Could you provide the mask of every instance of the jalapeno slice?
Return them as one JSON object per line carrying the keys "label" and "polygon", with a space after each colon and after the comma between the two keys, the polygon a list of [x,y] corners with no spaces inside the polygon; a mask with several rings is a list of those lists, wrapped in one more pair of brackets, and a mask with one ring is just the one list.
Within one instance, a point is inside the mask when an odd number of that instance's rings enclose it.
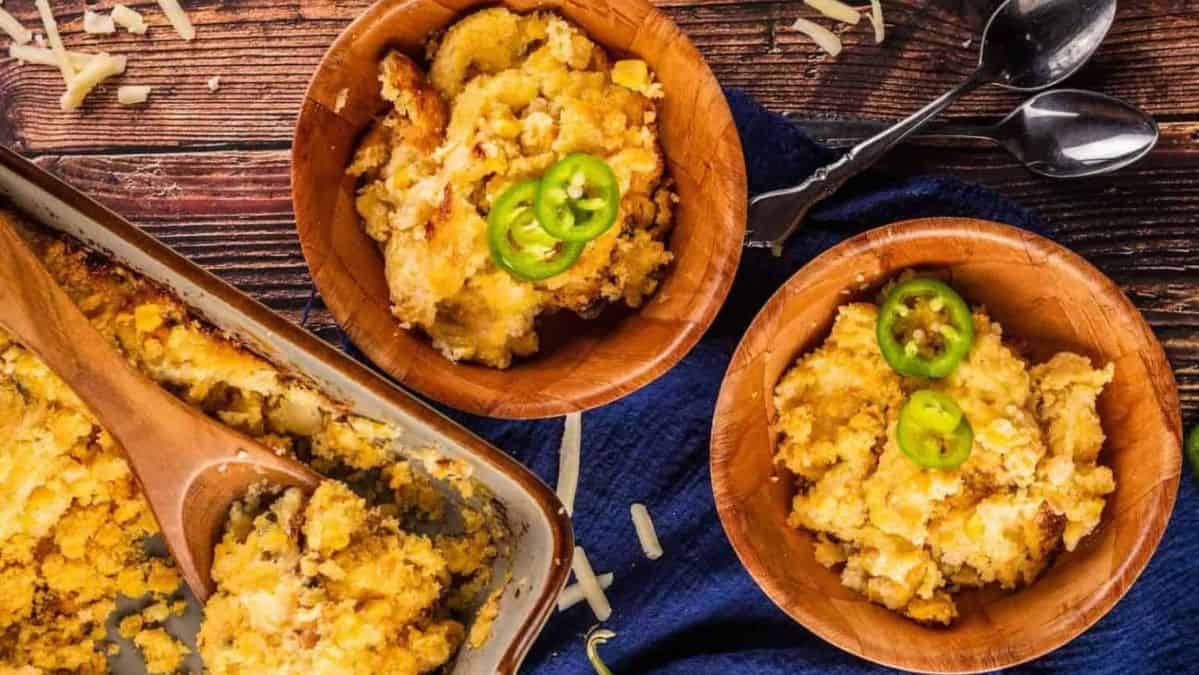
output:
{"label": "jalapeno slice", "polygon": [[913,393],[901,409],[897,429],[897,441],[900,448],[912,461],[923,468],[936,469],[951,469],[962,465],[970,455],[973,443],[972,429],[956,402],[947,394],[931,390],[920,390]]}
{"label": "jalapeno slice", "polygon": [[1185,454],[1191,465],[1192,472],[1196,480],[1199,481],[1199,424],[1191,429],[1186,438],[1185,447]]}
{"label": "jalapeno slice", "polygon": [[569,242],[587,242],[599,236],[609,229],[616,220],[620,199],[619,187],[614,173],[605,161],[592,155],[578,153],[567,156],[554,165],[543,175],[536,199],[535,211],[537,220],[545,230],[558,239]]}
{"label": "jalapeno slice", "polygon": [[905,376],[937,379],[949,375],[968,354],[974,340],[973,320],[971,310],[962,298],[949,286],[935,279],[919,278],[902,282],[890,291],[880,309],[876,333],[882,355],[894,370]]}
{"label": "jalapeno slice", "polygon": [[565,242],[554,237],[544,230],[535,218],[534,207],[539,184],[538,180],[529,180],[510,187],[497,199],[488,215],[488,241],[492,256],[497,265],[519,278],[531,281],[542,280],[564,272],[574,264],[582,253],[585,244],[581,242]]}

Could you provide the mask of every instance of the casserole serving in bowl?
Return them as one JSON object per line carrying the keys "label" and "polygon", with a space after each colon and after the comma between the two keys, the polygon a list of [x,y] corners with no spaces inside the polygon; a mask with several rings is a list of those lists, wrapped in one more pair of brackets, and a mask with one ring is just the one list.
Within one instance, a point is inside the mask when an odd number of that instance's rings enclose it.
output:
{"label": "casserole serving in bowl", "polygon": [[[1037,234],[986,221],[944,218],[897,223],[855,236],[814,259],[779,289],[755,319],[730,363],[717,404],[711,440],[712,483],[722,524],[742,562],[771,599],[798,622],[840,648],[878,663],[922,672],[975,672],[1009,667],[1051,651],[1078,635],[1111,609],[1148,563],[1169,520],[1180,473],[1181,425],[1177,392],[1166,356],[1146,323],[1118,287],[1080,257]],[[941,347],[924,354],[928,335],[913,317],[930,317]],[[927,304],[897,304],[906,292],[925,294]],[[894,341],[891,329],[907,322],[902,341]]]}
{"label": "casserole serving in bowl", "polygon": [[[293,203],[304,253],[322,297],[354,343],[383,369],[411,388],[464,411],[501,417],[546,417],[591,408],[625,395],[664,373],[697,342],[726,296],[739,259],[747,189],[739,141],[724,95],[696,49],[670,20],[642,0],[607,3],[508,2],[493,8],[471,0],[448,3],[383,1],[375,4],[337,39],[313,77],[297,125],[292,160]],[[553,258],[575,257],[575,268],[548,269],[544,260],[517,262],[507,252],[517,240],[547,245],[547,233],[493,235],[509,190],[522,181],[548,183],[562,165],[574,166],[579,185],[563,185],[563,195],[582,189],[607,171],[595,159],[605,159],[619,188],[619,219],[576,240],[563,226]],[[422,65],[427,47],[434,53],[427,79]],[[602,203],[588,188],[575,201]],[[544,213],[538,206],[537,224],[552,232]],[[540,201],[550,190],[530,188]]]}
{"label": "casserole serving in bowl", "polygon": [[[514,460],[312,336],[187,261],[116,216],[8,150],[0,149],[0,203],[48,231],[34,237],[44,262],[135,365],[191,403],[287,452],[294,452],[328,471],[367,466],[390,476],[396,491],[424,484],[412,497],[459,512],[448,491],[457,480],[459,497],[471,491],[501,525],[478,588],[462,588],[460,618],[438,624],[449,641],[431,640],[438,645],[467,643],[450,662],[450,672],[514,672],[546,619],[567,575],[572,539],[569,522],[550,490]],[[57,593],[58,602],[39,606],[24,635],[53,634],[53,617],[61,614],[89,645],[131,638],[145,654],[170,652],[170,638],[162,630],[142,630],[143,620],[168,626],[188,643],[199,622],[199,610],[170,600],[177,581],[166,567],[142,561],[133,550],[137,533],[155,531],[148,514],[133,523],[138,499],[123,500],[110,517],[92,507],[108,503],[114,488],[88,488],[87,474],[124,486],[130,480],[103,434],[78,425],[87,418],[56,390],[37,383],[51,382],[28,353],[6,342],[5,357],[18,387],[0,386],[5,410],[26,410],[17,427],[55,414],[55,443],[79,441],[60,461],[70,470],[46,479],[46,485],[64,481],[81,502],[63,511],[53,506],[52,492],[34,489],[23,502],[30,513],[57,514],[48,543],[33,553],[48,560],[21,577],[22,563],[9,568],[8,603],[21,601],[15,581],[29,578],[31,594]],[[118,673],[142,672],[140,660],[113,648],[108,664]],[[97,656],[90,648],[78,651],[83,662],[48,664],[90,672]],[[132,589],[155,593],[171,603],[141,608]],[[98,525],[103,526],[88,547],[72,544]],[[443,567],[454,551],[447,550],[423,558]],[[38,527],[22,515],[17,523],[31,532]],[[470,573],[463,564],[450,562],[448,571]],[[451,532],[429,530],[434,542]],[[449,620],[448,609],[431,608],[436,615]],[[21,477],[8,474],[4,480],[23,486]],[[123,555],[134,573],[122,574]],[[413,480],[422,470],[434,481]],[[87,579],[90,564],[100,570]],[[477,640],[465,636],[475,626]]]}

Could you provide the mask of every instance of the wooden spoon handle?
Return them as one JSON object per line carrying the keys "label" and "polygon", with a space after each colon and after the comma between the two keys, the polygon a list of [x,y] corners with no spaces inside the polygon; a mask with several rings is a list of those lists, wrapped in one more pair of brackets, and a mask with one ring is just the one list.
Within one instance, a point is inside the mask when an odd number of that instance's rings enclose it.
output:
{"label": "wooden spoon handle", "polygon": [[209,572],[212,556],[212,546],[232,500],[258,481],[313,489],[321,477],[294,460],[282,457],[244,436],[222,426],[193,410],[138,372],[88,321],[12,227],[0,220],[0,325],[35,354],[76,393],[125,451],[186,581],[201,600],[213,590]]}
{"label": "wooden spoon handle", "polygon": [[174,423],[180,402],[136,371],[93,326],[59,286],[14,229],[0,220],[0,325],[40,358],[57,375],[66,382],[110,433],[131,453],[145,442],[126,444],[125,439],[154,441],[164,426]]}

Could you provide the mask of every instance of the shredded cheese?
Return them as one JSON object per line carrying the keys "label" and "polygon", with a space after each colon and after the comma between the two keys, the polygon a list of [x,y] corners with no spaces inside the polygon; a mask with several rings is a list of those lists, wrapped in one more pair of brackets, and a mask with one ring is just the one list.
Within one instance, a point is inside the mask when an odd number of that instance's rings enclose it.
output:
{"label": "shredded cheese", "polygon": [[857,10],[850,6],[839,0],[804,0],[805,4],[819,12],[826,17],[851,25],[855,25],[860,21],[861,17]]}
{"label": "shredded cheese", "polygon": [[5,33],[18,45],[23,45],[32,40],[32,33],[27,29],[13,16],[5,10],[0,9],[0,29]]}
{"label": "shredded cheese", "polygon": [[348,88],[342,88],[338,93],[335,99],[334,106],[334,113],[340,113],[344,108],[348,98]]}
{"label": "shredded cheese", "polygon": [[570,413],[564,419],[564,427],[561,444],[558,475],[556,493],[569,515],[573,515],[574,504],[580,470],[581,452],[581,413]]}
{"label": "shredded cheese", "polygon": [[646,507],[640,503],[633,503],[630,509],[632,519],[636,533],[645,556],[651,560],[656,560],[664,554],[652,520]]}
{"label": "shredded cheese", "polygon": [[61,110],[70,111],[77,110],[88,94],[102,82],[109,78],[123,73],[126,65],[126,59],[122,56],[112,56],[106,53],[101,53],[94,56],[87,64],[71,81],[60,100]]}
{"label": "shredded cheese", "polygon": [[[562,591],[559,596],[557,604],[559,612],[564,611],[582,602],[585,598],[581,585],[578,582],[567,586]],[[608,590],[614,581],[614,573],[605,573],[596,577],[602,590]]]}
{"label": "shredded cheese", "polygon": [[152,86],[136,85],[126,85],[118,88],[117,94],[119,103],[123,105],[131,105],[143,103],[147,100],[152,89]]}
{"label": "shredded cheese", "polygon": [[145,34],[148,28],[141,14],[135,10],[129,8],[122,4],[115,4],[111,12],[111,16],[115,23],[129,32],[133,34]]}
{"label": "shredded cheese", "polygon": [[806,35],[831,56],[835,57],[842,51],[842,41],[832,32],[816,23],[803,18],[797,18],[790,28]]}
{"label": "shredded cheese", "polygon": [[604,623],[611,615],[612,611],[607,598],[604,593],[585,553],[581,547],[575,546],[572,561],[572,570],[586,600],[597,620]]}
{"label": "shredded cheese", "polygon": [[[49,48],[26,45],[10,44],[8,52],[10,57],[20,62],[38,65],[57,67],[58,62],[53,52]],[[76,70],[84,68],[94,55],[86,53],[70,51],[66,54]]]}
{"label": "shredded cheese", "polygon": [[186,41],[194,40],[195,35],[195,30],[187,14],[180,5],[178,0],[158,0],[158,3],[169,21],[179,35]]}
{"label": "shredded cheese", "polygon": [[881,0],[871,0],[871,14],[868,16],[873,27],[875,43],[880,44],[885,40],[885,26],[882,11]]}
{"label": "shredded cheese", "polygon": [[113,16],[86,10],[83,19],[83,28],[86,33],[93,34],[110,34],[115,33],[116,29]]}
{"label": "shredded cheese", "polygon": [[220,76],[214,76],[207,81],[207,87],[210,92],[216,92],[220,85]]}
{"label": "shredded cheese", "polygon": [[57,24],[47,0],[36,0],[35,4],[40,16],[50,44],[65,82],[69,88],[75,76],[75,69],[67,55],[59,33]]}

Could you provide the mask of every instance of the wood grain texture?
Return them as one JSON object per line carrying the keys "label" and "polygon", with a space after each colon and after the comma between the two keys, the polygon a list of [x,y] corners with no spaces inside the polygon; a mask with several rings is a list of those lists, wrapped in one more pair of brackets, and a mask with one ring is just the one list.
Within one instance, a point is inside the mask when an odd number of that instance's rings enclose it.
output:
{"label": "wood grain texture", "polygon": [[[354,204],[356,180],[345,173],[358,138],[374,120],[383,102],[377,90],[378,63],[389,47],[417,51],[430,34],[483,4],[480,0],[385,0],[373,6],[336,41],[314,76],[298,122],[292,156],[293,203],[303,249],[321,296],[352,340],[376,365],[412,389],[463,411],[496,417],[529,418],[557,416],[606,404],[639,389],[667,371],[692,348],[712,321],[732,285],[745,232],[746,178],[739,140],[728,105],[711,72],[678,27],[644,0],[613,0],[604,4],[510,0],[502,4],[518,11],[551,6],[579,25],[595,42],[621,55],[633,54],[647,61],[665,90],[684,93],[658,102],[658,131],[668,170],[679,198],[670,235],[671,267],[654,295],[638,310],[610,309],[594,321],[572,320],[563,315],[539,324],[540,351],[504,370],[446,360],[425,337],[404,328],[393,315],[381,254],[363,230]],[[348,103],[341,111],[334,101],[346,90]]]}
{"label": "wood grain texture", "polygon": [[[130,67],[121,82],[154,85],[154,104],[131,109],[117,105],[112,87],[90,98],[81,113],[63,114],[56,107],[61,81],[55,68],[22,66],[0,57],[0,141],[29,153],[155,148],[285,147],[309,77],[329,44],[369,3],[365,0],[274,2],[266,0],[188,3],[199,37],[190,43],[176,39],[153,2],[130,3],[145,12],[151,24],[149,36],[90,36],[81,32],[81,4],[54,2],[68,48],[92,51],[101,48],[130,56]],[[976,59],[970,22],[959,17],[953,0],[886,0],[889,39],[876,46],[865,22],[843,34],[847,49],[834,60],[787,26],[798,16],[813,16],[801,3],[752,0],[667,0],[660,4],[701,49],[722,85],[742,88],[772,108],[841,117],[898,119],[963,79]],[[1067,84],[1120,96],[1167,120],[1199,115],[1199,81],[1192,76],[1199,59],[1199,15],[1182,0],[1127,0],[1121,3],[1115,26],[1093,62]],[[949,112],[950,116],[969,118],[1005,113],[1019,98],[992,87],[966,99]],[[8,0],[5,7],[31,27],[38,24],[32,0]],[[209,93],[206,81],[220,74],[221,89]]]}
{"label": "wood grain texture", "polygon": [[[924,672],[974,672],[1000,669],[1035,658],[1069,641],[1104,615],[1128,589],[1152,555],[1166,527],[1176,495],[1181,467],[1181,423],[1172,369],[1148,326],[1118,287],[1080,257],[1041,237],[1009,226],[963,219],[931,219],[897,224],[859,235],[827,251],[791,278],[760,311],[734,355],[723,382],[714,417],[710,463],[717,510],[741,561],[777,605],[813,632],[844,649],[878,663]],[[1117,489],[1109,498],[1100,526],[1073,552],[1063,553],[1036,583],[1016,593],[1000,593],[990,588],[957,594],[960,617],[948,628],[927,628],[873,603],[842,585],[837,574],[816,562],[811,534],[786,526],[795,482],[775,479],[773,388],[787,368],[826,337],[845,289],[856,294],[863,285],[876,288],[902,270],[916,266],[938,271],[971,302],[984,304],[1006,333],[1026,340],[1035,362],[1063,349],[1115,364],[1115,376],[1099,399],[1098,410],[1108,437],[1101,460],[1114,471]]]}
{"label": "wood grain texture", "polygon": [[183,579],[202,603],[216,588],[211,576],[213,552],[234,501],[264,479],[281,486],[314,489],[322,478],[296,459],[284,457],[190,407],[137,371],[90,322],[46,270],[10,222],[0,220],[0,324],[35,354],[73,390],[122,448],[145,495]]}

